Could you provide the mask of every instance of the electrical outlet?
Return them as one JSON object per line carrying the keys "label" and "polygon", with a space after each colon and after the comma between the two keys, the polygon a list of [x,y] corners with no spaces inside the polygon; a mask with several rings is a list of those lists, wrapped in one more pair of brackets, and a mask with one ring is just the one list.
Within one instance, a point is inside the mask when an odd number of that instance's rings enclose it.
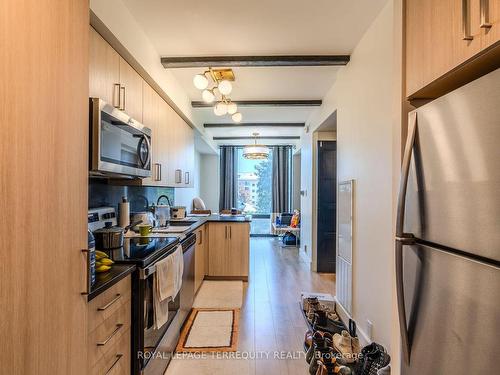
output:
{"label": "electrical outlet", "polygon": [[369,340],[372,341],[373,325],[373,323],[369,320],[366,321],[367,325],[367,330],[366,334],[367,334]]}

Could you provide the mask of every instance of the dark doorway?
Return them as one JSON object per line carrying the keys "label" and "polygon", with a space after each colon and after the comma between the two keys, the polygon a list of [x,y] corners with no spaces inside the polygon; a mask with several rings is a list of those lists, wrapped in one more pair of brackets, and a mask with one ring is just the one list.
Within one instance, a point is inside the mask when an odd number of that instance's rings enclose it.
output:
{"label": "dark doorway", "polygon": [[336,141],[318,141],[318,164],[317,189],[318,193],[317,206],[317,272],[336,273],[336,172]]}

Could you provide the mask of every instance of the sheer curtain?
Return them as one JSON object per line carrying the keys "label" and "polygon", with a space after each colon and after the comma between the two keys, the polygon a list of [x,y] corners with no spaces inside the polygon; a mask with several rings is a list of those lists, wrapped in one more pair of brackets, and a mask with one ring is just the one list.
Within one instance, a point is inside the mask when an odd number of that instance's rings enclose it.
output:
{"label": "sheer curtain", "polygon": [[271,217],[272,223],[279,213],[290,212],[291,208],[291,191],[292,169],[292,146],[274,146],[273,149],[272,188],[272,210],[273,212]]}
{"label": "sheer curtain", "polygon": [[238,175],[237,170],[237,147],[233,146],[220,146],[220,186],[219,209],[220,210],[235,208],[237,204],[238,185],[237,180]]}

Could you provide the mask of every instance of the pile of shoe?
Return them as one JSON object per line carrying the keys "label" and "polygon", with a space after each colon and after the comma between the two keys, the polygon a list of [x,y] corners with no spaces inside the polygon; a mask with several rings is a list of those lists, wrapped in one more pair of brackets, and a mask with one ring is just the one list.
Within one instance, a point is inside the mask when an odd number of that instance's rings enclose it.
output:
{"label": "pile of shoe", "polygon": [[356,325],[353,320],[349,320],[349,328],[348,330],[333,309],[320,303],[317,298],[305,298],[303,302],[304,312],[311,328],[305,333],[304,347],[306,351],[306,360],[309,365],[309,375],[329,375],[333,374],[350,375],[370,375],[387,374],[378,370],[388,369],[390,358],[381,345],[373,343],[362,349],[356,333]]}

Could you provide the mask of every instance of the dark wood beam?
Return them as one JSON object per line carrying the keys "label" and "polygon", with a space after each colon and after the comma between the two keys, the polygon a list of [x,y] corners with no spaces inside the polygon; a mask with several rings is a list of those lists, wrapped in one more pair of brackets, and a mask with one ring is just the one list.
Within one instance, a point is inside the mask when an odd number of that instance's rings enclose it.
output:
{"label": "dark wood beam", "polygon": [[[323,100],[239,100],[241,101],[236,100],[232,101],[239,106],[268,106],[301,107],[321,106]],[[213,107],[216,103],[207,103],[203,101],[192,101],[191,104],[193,108],[204,108]]]}
{"label": "dark wood beam", "polygon": [[197,67],[201,68],[214,67],[251,67],[308,66],[346,66],[350,59],[350,55],[277,55],[275,56],[198,56],[162,57],[161,62],[164,68],[193,68]]}
{"label": "dark wood beam", "polygon": [[293,127],[304,127],[306,123],[205,123],[203,128],[217,128],[238,127]]}
{"label": "dark wood beam", "polygon": [[250,136],[236,136],[234,137],[213,137],[214,142],[215,141],[226,140],[244,140],[263,139],[267,139],[286,140],[299,140],[301,136],[260,136],[256,137]]}

